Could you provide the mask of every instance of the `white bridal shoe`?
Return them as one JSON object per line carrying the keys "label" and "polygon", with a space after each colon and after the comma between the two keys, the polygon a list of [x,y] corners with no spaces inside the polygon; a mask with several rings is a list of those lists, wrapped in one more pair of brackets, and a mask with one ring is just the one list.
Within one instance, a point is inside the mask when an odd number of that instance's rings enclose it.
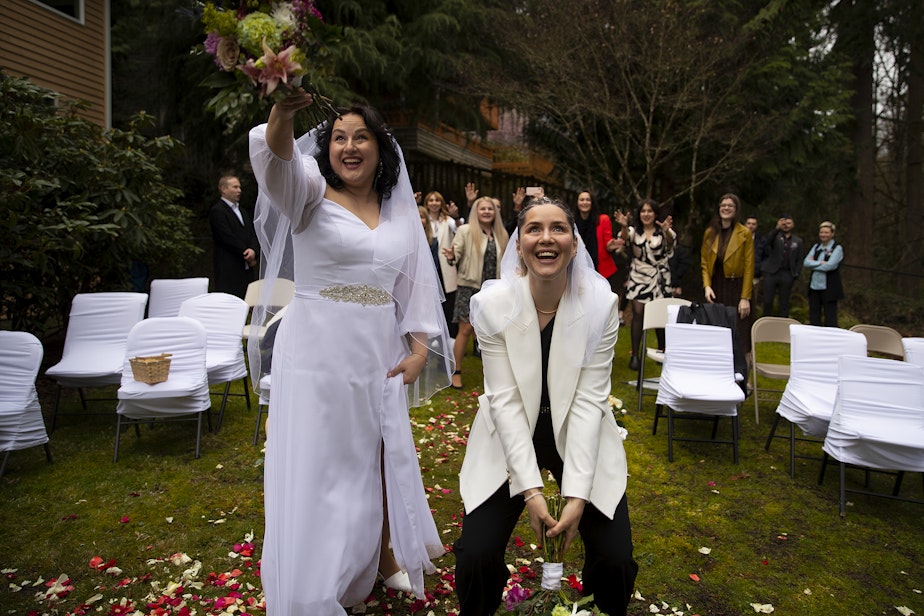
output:
{"label": "white bridal shoe", "polygon": [[399,571],[387,578],[386,578],[379,572],[378,577],[382,580],[384,585],[388,588],[406,593],[412,593],[412,590],[408,574],[402,570]]}

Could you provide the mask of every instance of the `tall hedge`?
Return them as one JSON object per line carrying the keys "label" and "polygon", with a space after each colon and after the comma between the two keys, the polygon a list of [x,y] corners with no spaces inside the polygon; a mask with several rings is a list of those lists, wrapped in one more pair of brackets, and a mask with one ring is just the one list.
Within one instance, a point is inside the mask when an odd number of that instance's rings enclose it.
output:
{"label": "tall hedge", "polygon": [[0,72],[0,237],[0,319],[11,327],[42,335],[64,326],[73,295],[84,292],[131,290],[130,271],[133,264],[158,263],[158,271],[182,276],[190,259],[202,251],[194,244],[190,226],[193,213],[179,204],[181,191],[165,184],[162,171],[168,159],[182,152],[182,145],[169,137],[146,137],[138,131],[151,120],[142,113],[134,117],[129,130],[104,129],[77,116],[79,104],[66,101],[52,91],[36,86],[26,79],[10,77]]}

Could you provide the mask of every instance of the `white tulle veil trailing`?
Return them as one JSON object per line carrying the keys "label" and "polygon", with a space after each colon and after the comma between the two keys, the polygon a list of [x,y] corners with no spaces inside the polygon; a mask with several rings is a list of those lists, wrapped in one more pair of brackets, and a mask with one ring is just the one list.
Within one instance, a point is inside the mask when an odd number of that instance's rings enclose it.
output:
{"label": "white tulle veil trailing", "polygon": [[[427,361],[417,381],[407,389],[411,407],[421,404],[435,392],[449,385],[453,369],[452,348],[441,304],[444,297],[430,249],[427,244],[402,151],[392,136],[391,140],[400,160],[398,180],[390,195],[382,200],[377,241],[383,245],[376,245],[370,268],[381,275],[381,280],[392,280],[396,270],[398,282],[393,293],[400,332],[418,332],[428,337],[424,342],[429,350]],[[253,311],[248,347],[252,383],[259,394],[261,379],[268,373],[266,361],[271,349],[271,336],[262,344],[258,344],[260,327],[272,322],[280,313],[282,307],[273,305],[272,292],[275,281],[281,278],[295,280],[295,269],[291,222],[275,208],[261,186],[255,207],[254,223],[262,251],[260,272],[263,283],[260,298]],[[295,155],[315,157],[319,152],[317,137],[322,125],[296,140]],[[404,250],[395,251],[395,241],[405,243]],[[390,284],[383,284],[382,288],[392,292]],[[382,256],[397,254],[402,255],[398,258]],[[299,267],[310,267],[309,263]]]}
{"label": "white tulle veil trailing", "polygon": [[[567,354],[582,366],[586,365],[591,359],[599,344],[608,320],[611,303],[606,299],[613,294],[609,282],[598,273],[576,227],[571,228],[578,242],[577,253],[568,267],[568,282],[564,293],[571,305],[580,307],[573,313],[587,319],[586,337],[583,347],[583,353]],[[486,290],[496,285],[513,285],[520,279],[527,275],[516,248],[519,228],[511,236],[501,262],[501,275],[499,279],[487,281],[482,285],[482,290]],[[535,309],[532,304],[527,305],[519,293],[511,293],[515,299],[506,315],[501,319],[479,319],[478,309],[480,304],[473,301],[470,321],[491,336],[499,332],[484,328],[490,322],[496,323],[498,330],[505,329],[525,309]]]}

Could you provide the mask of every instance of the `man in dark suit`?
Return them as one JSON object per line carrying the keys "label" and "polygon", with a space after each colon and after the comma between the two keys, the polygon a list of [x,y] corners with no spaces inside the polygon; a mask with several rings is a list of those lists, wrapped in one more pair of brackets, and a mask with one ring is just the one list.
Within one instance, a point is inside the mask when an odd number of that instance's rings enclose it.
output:
{"label": "man in dark suit", "polygon": [[804,248],[802,239],[792,233],[794,223],[791,215],[785,214],[780,217],[774,230],[767,237],[767,250],[760,269],[764,280],[764,305],[763,316],[773,316],[774,296],[779,292],[779,309],[776,316],[788,317],[791,291],[794,282],[801,272],[804,254]]}
{"label": "man in dark suit", "polygon": [[221,178],[219,184],[221,200],[210,209],[210,222],[214,243],[214,290],[244,298],[248,286],[255,278],[259,247],[251,214],[240,208],[241,185],[237,177],[228,175]]}

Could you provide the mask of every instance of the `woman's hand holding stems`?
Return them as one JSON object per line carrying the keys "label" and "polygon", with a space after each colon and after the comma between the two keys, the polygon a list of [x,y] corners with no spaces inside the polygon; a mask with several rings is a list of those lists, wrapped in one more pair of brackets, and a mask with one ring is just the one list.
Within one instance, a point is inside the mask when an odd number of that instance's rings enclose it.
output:
{"label": "woman's hand holding stems", "polygon": [[[579,498],[568,498],[559,520],[555,520],[549,513],[545,497],[537,487],[525,490],[522,494],[524,498],[528,513],[530,526],[540,542],[544,542],[545,538],[552,538],[564,532],[563,552],[567,551],[578,532],[578,526],[583,513],[586,501]],[[544,528],[548,528],[547,532],[543,533]]]}

